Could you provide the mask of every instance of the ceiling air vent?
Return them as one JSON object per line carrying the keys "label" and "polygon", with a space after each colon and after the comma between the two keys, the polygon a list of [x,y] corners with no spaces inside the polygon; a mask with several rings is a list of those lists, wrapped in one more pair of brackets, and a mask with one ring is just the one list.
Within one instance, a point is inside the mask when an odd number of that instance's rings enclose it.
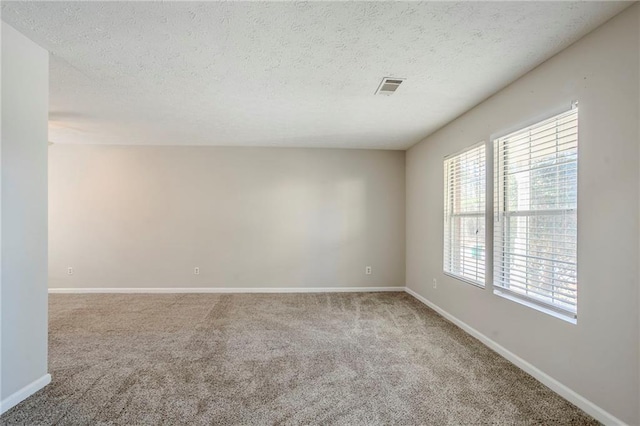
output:
{"label": "ceiling air vent", "polygon": [[384,95],[390,95],[394,93],[398,88],[404,79],[395,78],[391,77],[386,77],[382,79],[382,80],[375,94]]}

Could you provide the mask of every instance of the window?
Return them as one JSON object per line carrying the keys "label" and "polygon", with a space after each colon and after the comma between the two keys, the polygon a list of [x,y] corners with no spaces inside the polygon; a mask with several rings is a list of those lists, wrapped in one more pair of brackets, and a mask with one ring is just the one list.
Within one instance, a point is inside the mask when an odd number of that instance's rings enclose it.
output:
{"label": "window", "polygon": [[575,318],[577,313],[577,201],[578,107],[495,140],[494,145],[494,171],[495,175],[494,192],[494,290],[498,293],[536,304]]}
{"label": "window", "polygon": [[485,213],[486,169],[485,143],[483,142],[459,154],[446,158],[444,162],[445,194],[444,253],[444,272],[453,276],[483,287],[485,280]]}

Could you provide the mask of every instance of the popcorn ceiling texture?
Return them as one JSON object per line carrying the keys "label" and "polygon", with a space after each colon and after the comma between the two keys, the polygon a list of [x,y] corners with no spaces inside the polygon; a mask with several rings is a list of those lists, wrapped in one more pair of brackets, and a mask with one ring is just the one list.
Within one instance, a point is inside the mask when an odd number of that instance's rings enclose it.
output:
{"label": "popcorn ceiling texture", "polygon": [[[317,147],[406,149],[630,5],[622,2],[551,2],[389,3],[196,2],[2,2],[2,19],[51,52],[50,140],[56,143],[81,143]],[[383,76],[403,77],[407,79],[393,97],[373,96]]]}

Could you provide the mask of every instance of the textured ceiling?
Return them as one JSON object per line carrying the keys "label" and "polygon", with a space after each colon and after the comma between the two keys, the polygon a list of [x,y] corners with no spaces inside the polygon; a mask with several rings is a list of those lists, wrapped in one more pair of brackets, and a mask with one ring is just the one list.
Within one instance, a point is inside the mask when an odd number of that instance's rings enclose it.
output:
{"label": "textured ceiling", "polygon": [[[261,3],[255,2],[2,2],[2,19],[51,52],[50,139],[56,143],[78,143],[330,147],[406,149],[630,5],[622,2],[372,2]],[[382,76],[407,78],[393,96],[373,96]]]}

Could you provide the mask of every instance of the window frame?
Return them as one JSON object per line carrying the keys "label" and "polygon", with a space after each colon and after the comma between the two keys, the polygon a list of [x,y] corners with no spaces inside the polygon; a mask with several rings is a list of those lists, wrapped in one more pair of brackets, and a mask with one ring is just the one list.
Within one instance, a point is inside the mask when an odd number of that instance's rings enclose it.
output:
{"label": "window frame", "polygon": [[[579,127],[576,128],[576,137],[575,160],[569,161],[568,164],[575,164],[575,182],[576,202],[574,208],[554,208],[535,210],[506,211],[510,199],[508,186],[499,180],[506,178],[504,172],[500,165],[501,159],[499,149],[500,140],[515,133],[521,132],[568,113],[575,111],[577,127],[579,122],[578,102],[572,102],[571,107],[560,109],[545,117],[530,121],[525,125],[516,126],[509,131],[498,135],[494,135],[490,138],[492,146],[491,152],[493,156],[492,167],[492,184],[495,188],[491,192],[491,199],[493,219],[491,239],[492,243],[491,258],[491,283],[494,294],[546,313],[575,324],[577,323],[578,305],[578,239],[577,218],[578,214],[579,146]],[[501,222],[508,218],[521,216],[530,217],[543,214],[554,215],[562,215],[572,211],[576,218],[575,245],[575,261],[574,265],[576,273],[575,289],[575,311],[567,309],[552,303],[547,303],[539,298],[532,297],[522,293],[505,288],[502,281],[496,280],[498,266],[505,255],[504,243],[499,245],[495,242],[500,238],[504,239],[504,235],[498,236],[499,227],[503,226]],[[532,213],[527,216],[526,212]]]}
{"label": "window frame", "polygon": [[[487,244],[488,229],[487,226],[488,187],[487,189],[488,166],[487,155],[488,149],[486,141],[482,140],[444,157],[443,161],[444,177],[444,206],[443,210],[444,214],[443,227],[443,274],[482,289],[486,288],[487,282],[488,249]],[[446,250],[453,250],[451,226],[453,226],[452,218],[466,218],[470,217],[483,218],[485,231],[483,252],[484,250],[484,271],[482,281],[472,279],[472,278],[447,270],[447,260],[452,258],[451,253],[447,257]],[[453,205],[454,190],[450,190],[450,185],[452,173],[448,166],[451,167],[449,163],[452,160],[478,148],[483,148],[484,152],[484,175],[481,179],[484,185],[484,191],[480,193],[484,198],[484,207],[483,211],[454,213],[451,211],[449,215],[449,206]],[[451,237],[447,243],[447,236]]]}

